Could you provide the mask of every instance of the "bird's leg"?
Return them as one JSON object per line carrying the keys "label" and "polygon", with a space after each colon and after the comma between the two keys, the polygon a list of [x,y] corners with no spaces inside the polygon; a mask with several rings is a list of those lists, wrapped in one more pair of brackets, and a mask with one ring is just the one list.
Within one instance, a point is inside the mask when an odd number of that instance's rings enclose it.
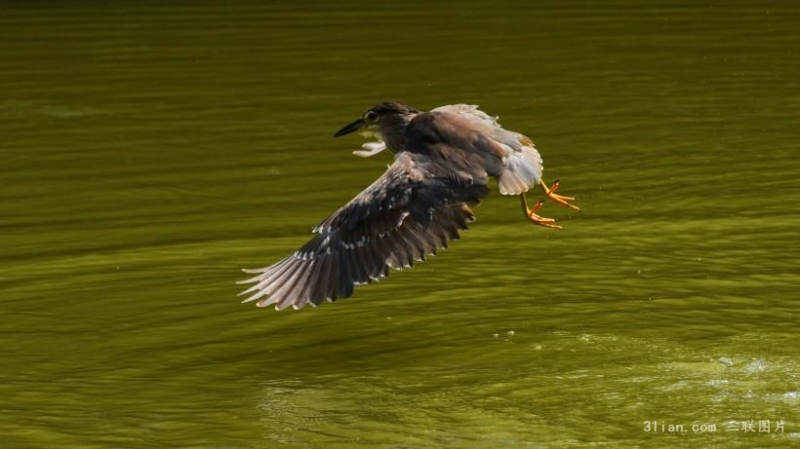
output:
{"label": "bird's leg", "polygon": [[540,179],[539,184],[543,191],[545,192],[546,196],[555,202],[562,205],[575,210],[580,210],[579,207],[568,202],[573,201],[576,199],[574,197],[564,196],[555,194],[555,192],[560,186],[560,181],[556,180],[551,187],[547,187],[546,183]]}
{"label": "bird's leg", "polygon": [[551,218],[540,217],[536,212],[541,208],[545,201],[540,201],[535,204],[533,208],[529,208],[525,194],[521,192],[520,197],[523,212],[527,218],[535,224],[541,226],[556,229],[564,229],[560,226],[555,224],[556,220]]}

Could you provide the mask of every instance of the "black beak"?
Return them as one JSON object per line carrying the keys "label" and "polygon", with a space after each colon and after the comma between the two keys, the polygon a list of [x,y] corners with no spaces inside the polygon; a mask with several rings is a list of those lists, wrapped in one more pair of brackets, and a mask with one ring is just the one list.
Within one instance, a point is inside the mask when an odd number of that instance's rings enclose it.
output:
{"label": "black beak", "polygon": [[335,133],[333,137],[339,137],[359,130],[365,125],[365,121],[361,118],[347,125]]}

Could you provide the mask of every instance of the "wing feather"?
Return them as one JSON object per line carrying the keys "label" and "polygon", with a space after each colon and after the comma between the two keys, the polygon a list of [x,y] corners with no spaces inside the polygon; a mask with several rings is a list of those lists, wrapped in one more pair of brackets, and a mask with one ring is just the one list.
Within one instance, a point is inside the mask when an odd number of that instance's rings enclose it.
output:
{"label": "wing feather", "polygon": [[260,307],[274,305],[278,310],[291,306],[298,309],[310,304],[316,306],[326,299],[331,301],[352,296],[355,285],[377,281],[389,275],[389,268],[401,269],[412,266],[414,262],[447,247],[448,241],[456,239],[474,217],[468,206],[476,204],[488,193],[485,176],[453,174],[428,156],[409,152],[399,152],[393,163],[382,176],[347,204],[314,228],[315,235],[308,243],[288,257],[269,267],[244,270],[257,275],[241,283],[254,283],[242,294],[251,294],[244,301],[256,301]]}

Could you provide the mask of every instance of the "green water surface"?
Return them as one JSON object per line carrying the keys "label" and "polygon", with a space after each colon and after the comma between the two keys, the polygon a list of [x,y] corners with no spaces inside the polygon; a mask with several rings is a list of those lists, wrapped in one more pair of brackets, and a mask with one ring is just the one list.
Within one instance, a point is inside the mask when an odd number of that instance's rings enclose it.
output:
{"label": "green water surface", "polygon": [[[75,2],[6,2],[0,5],[0,429],[3,448],[755,448],[800,448],[800,242],[800,88],[800,6],[795,2],[367,2]],[[355,297],[314,309],[277,312],[238,303],[240,268],[270,265],[307,241],[311,227],[372,182],[392,159],[388,153],[362,160],[349,154],[362,143],[355,135],[333,140],[332,134],[375,102],[400,100],[423,109],[459,102],[478,104],[508,128],[530,135],[544,156],[547,180],[561,179],[563,193],[576,195],[581,213],[548,203],[541,214],[561,219],[565,232],[532,226],[519,211],[518,199],[493,193],[476,211],[479,220],[448,250],[383,282],[358,288]]]}

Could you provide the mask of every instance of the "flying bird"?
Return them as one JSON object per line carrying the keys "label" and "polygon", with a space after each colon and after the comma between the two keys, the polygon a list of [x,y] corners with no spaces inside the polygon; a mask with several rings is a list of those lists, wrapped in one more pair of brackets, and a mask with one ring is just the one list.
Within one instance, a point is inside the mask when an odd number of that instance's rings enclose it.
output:
{"label": "flying bird", "polygon": [[548,186],[542,179],[542,158],[529,138],[519,133],[502,128],[496,120],[473,105],[458,104],[444,106],[425,112],[401,103],[383,102],[369,109],[359,118],[334,134],[336,138],[355,132],[379,141],[363,144],[364,151],[354,151],[358,156],[369,157],[388,149],[394,154],[394,161],[376,181],[314,228],[314,237],[297,251],[269,267],[243,270],[256,276],[239,283],[253,283],[242,295],[249,295],[243,302],[254,301],[261,307],[272,305],[279,310],[290,306],[296,309],[352,296],[355,286],[379,280],[389,275],[390,269],[404,269],[447,246],[475,219],[470,207],[479,203],[489,192],[489,177],[496,178],[501,195],[519,195],[525,217],[538,226],[561,229],[554,220],[536,214],[544,200],[529,208],[525,193],[538,186],[551,201],[576,210],[574,198],[555,194],[560,182]]}

